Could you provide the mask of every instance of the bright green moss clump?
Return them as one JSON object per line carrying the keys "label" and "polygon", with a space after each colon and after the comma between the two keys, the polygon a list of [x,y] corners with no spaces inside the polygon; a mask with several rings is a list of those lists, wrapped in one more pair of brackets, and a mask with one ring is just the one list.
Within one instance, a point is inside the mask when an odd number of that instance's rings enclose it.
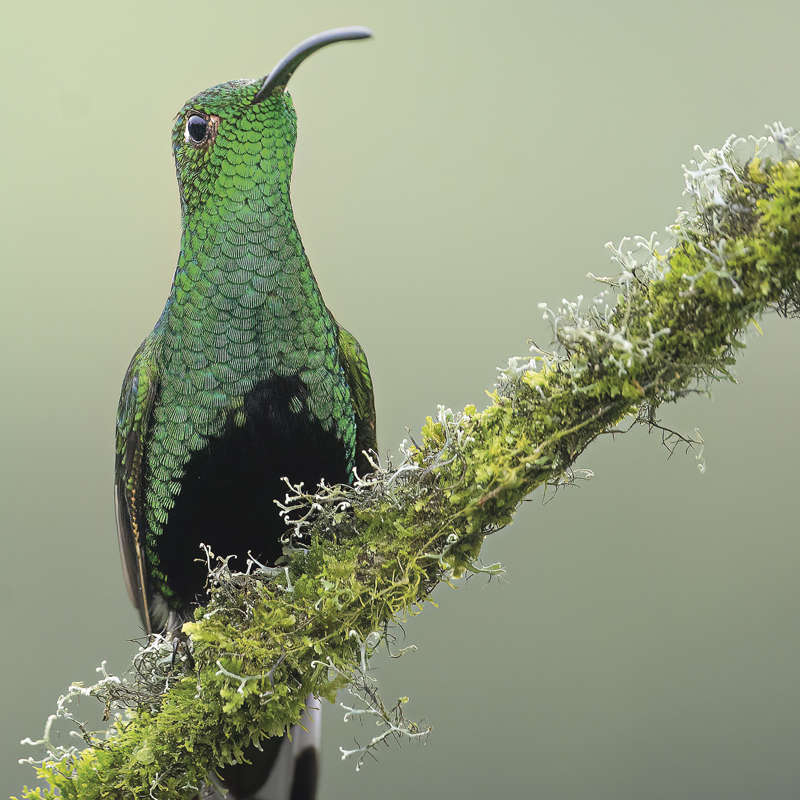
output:
{"label": "bright green moss clump", "polygon": [[224,566],[214,571],[210,603],[185,629],[193,641],[196,671],[175,679],[162,696],[151,698],[118,724],[112,736],[80,752],[43,764],[38,773],[48,787],[23,792],[25,798],[145,798],[151,790],[161,799],[191,797],[212,767],[239,759],[246,745],[281,733],[299,718],[307,694],[331,697],[360,667],[368,636],[424,600],[440,579],[473,568],[485,535],[507,525],[520,501],[538,486],[561,479],[590,442],[629,413],[645,418],[663,402],[674,401],[700,382],[726,377],[746,325],[769,309],[796,314],[800,295],[800,166],[782,128],[775,131],[783,160],[770,163],[755,158],[737,167],[732,155],[737,142],[705,156],[694,183],[698,211],[676,223],[674,247],[662,254],[650,246],[645,262],[635,264],[617,250],[624,271],[614,284],[619,296],[595,300],[587,310],[571,303],[552,313],[559,355],[540,353],[529,362],[509,368],[485,411],[470,407],[457,415],[444,411],[427,421],[418,444],[409,448],[407,462],[394,472],[380,471],[352,489],[338,487],[315,494],[316,511],[308,512],[309,495],[299,493],[285,513],[306,545],[292,556],[289,568],[276,577],[231,575]]}

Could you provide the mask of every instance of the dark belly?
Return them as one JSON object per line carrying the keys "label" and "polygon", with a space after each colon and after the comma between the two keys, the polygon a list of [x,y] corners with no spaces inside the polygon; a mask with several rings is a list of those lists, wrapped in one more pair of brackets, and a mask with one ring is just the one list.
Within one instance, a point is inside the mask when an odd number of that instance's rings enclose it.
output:
{"label": "dark belly", "polygon": [[296,378],[273,378],[259,384],[246,396],[241,418],[232,413],[221,436],[210,441],[204,449],[195,453],[187,464],[181,487],[162,533],[157,539],[157,550],[161,567],[174,594],[169,605],[185,611],[203,592],[207,571],[198,545],[203,542],[218,556],[237,555],[232,568],[244,570],[249,550],[263,563],[274,561],[281,553],[280,537],[286,530],[273,500],[284,498],[287,488],[281,476],[313,488],[323,477],[327,483],[343,483],[349,480],[347,468],[352,456],[333,432],[327,431],[309,414],[305,401],[305,386]]}

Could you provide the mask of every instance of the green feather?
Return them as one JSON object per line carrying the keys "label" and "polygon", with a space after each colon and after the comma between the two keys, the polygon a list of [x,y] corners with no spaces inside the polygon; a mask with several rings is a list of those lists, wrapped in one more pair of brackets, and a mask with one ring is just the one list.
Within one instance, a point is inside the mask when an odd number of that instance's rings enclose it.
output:
{"label": "green feather", "polygon": [[339,327],[339,358],[345,373],[356,415],[357,441],[357,464],[360,474],[365,474],[372,470],[364,453],[366,451],[377,451],[376,426],[376,418],[372,380],[365,352],[352,334],[344,328]]}

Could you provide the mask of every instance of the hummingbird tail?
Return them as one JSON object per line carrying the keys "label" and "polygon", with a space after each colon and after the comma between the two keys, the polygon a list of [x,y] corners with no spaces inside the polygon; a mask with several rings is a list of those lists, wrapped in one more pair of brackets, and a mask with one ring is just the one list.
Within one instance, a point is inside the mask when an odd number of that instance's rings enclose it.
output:
{"label": "hummingbird tail", "polygon": [[249,764],[233,765],[222,770],[222,784],[215,779],[206,786],[199,796],[199,800],[315,800],[317,791],[321,734],[321,707],[319,699],[309,695],[306,701],[306,711],[299,723],[292,728],[291,735],[272,741],[272,748],[266,742],[262,750],[250,749],[247,753]]}

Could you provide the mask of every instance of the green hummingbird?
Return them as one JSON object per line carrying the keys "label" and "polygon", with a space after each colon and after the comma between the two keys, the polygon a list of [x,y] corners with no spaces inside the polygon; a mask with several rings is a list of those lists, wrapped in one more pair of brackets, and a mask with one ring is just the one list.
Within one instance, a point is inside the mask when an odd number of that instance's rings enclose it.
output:
{"label": "green hummingbird", "polygon": [[[337,323],[321,296],[295,222],[289,193],[296,136],[296,115],[286,85],[299,64],[313,52],[331,43],[370,37],[368,29],[353,27],[327,31],[301,42],[263,79],[226,82],[197,94],[179,110],[171,135],[183,218],[180,251],[169,297],[156,325],[133,356],[123,382],[116,424],[115,504],[125,583],[147,633],[176,633],[203,596],[206,574],[198,545],[205,543],[217,555],[236,555],[242,564],[250,551],[260,562],[274,562],[281,554],[284,525],[274,501],[285,494],[284,476],[308,486],[351,482],[355,470],[368,471],[367,451],[376,449],[373,388],[365,353],[355,338]],[[314,798],[319,714],[313,711],[294,737],[252,753],[252,764],[227,768],[222,776],[231,797]]]}

